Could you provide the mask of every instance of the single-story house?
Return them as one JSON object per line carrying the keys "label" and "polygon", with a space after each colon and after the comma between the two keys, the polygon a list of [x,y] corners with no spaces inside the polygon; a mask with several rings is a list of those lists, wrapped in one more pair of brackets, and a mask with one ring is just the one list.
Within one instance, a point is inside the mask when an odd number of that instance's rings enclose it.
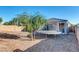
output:
{"label": "single-story house", "polygon": [[68,20],[61,19],[55,18],[50,18],[47,22],[47,24],[46,24],[39,29],[38,31],[39,33],[52,34],[58,34],[56,33],[63,34],[67,34],[68,33],[70,24],[69,24]]}

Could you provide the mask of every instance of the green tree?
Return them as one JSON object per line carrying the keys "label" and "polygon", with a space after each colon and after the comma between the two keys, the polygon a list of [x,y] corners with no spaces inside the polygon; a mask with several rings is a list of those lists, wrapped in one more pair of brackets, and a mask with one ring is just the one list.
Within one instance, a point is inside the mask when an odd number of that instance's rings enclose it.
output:
{"label": "green tree", "polygon": [[2,25],[9,25],[9,22],[6,22]]}
{"label": "green tree", "polygon": [[25,27],[24,30],[25,31],[31,32],[38,29],[39,28],[44,24],[46,23],[46,20],[44,16],[39,13],[35,13],[34,15],[30,15],[24,12],[25,13],[19,14],[14,18],[10,21],[3,24],[13,25],[24,26]]}
{"label": "green tree", "polygon": [[24,12],[24,13],[17,15],[18,25],[24,26],[28,24],[30,17],[28,14]]}
{"label": "green tree", "polygon": [[38,13],[34,15],[32,22],[33,22],[33,26],[35,30],[42,26],[42,25],[46,23],[46,21],[45,17]]}
{"label": "green tree", "polygon": [[0,25],[3,21],[3,20],[0,16]]}

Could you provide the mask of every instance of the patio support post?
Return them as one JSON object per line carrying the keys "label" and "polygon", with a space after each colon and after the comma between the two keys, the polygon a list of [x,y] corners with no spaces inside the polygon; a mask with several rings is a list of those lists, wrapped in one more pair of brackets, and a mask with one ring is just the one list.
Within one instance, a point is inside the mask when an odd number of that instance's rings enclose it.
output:
{"label": "patio support post", "polygon": [[56,30],[59,31],[59,22],[57,22]]}
{"label": "patio support post", "polygon": [[67,25],[68,25],[66,21],[64,28],[64,33],[67,34]]}

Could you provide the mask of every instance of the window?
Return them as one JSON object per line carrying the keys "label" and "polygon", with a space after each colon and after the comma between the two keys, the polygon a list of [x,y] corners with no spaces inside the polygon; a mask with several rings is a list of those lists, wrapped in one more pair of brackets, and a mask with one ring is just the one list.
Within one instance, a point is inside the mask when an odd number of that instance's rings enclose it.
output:
{"label": "window", "polygon": [[52,24],[48,24],[48,30],[55,30],[55,28],[56,26]]}
{"label": "window", "polygon": [[47,24],[47,26],[46,24],[42,30],[56,30],[56,26],[52,24]]}

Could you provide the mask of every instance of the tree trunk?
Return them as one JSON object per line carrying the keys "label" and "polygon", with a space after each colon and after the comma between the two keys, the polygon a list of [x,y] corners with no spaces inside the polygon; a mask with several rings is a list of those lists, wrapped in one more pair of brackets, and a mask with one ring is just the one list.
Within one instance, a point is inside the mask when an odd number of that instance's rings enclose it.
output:
{"label": "tree trunk", "polygon": [[35,36],[33,32],[31,32],[31,40],[34,41],[35,40]]}

